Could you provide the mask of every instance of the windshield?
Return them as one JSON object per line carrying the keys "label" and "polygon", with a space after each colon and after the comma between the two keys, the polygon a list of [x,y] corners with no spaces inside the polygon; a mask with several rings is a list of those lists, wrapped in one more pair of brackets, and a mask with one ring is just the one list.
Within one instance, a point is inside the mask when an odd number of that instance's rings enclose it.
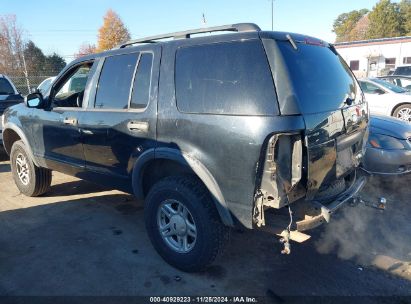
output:
{"label": "windshield", "polygon": [[10,95],[14,94],[14,91],[10,83],[7,79],[3,78],[0,78],[0,95]]}
{"label": "windshield", "polygon": [[290,42],[286,41],[279,41],[278,44],[287,66],[300,108],[302,113],[312,113],[328,111],[332,111],[343,107],[348,97],[354,104],[359,102],[361,95],[356,93],[360,91],[356,80],[351,71],[342,58],[335,53],[328,47],[301,43],[297,43],[297,49],[294,49]]}
{"label": "windshield", "polygon": [[396,93],[404,93],[408,91],[405,89],[395,85],[383,80],[379,79],[370,79],[374,82]]}

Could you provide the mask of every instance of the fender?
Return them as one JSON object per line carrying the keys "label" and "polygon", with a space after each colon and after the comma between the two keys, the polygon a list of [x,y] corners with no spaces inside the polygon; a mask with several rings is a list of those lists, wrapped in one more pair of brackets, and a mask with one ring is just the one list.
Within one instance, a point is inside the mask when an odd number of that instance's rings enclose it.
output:
{"label": "fender", "polygon": [[215,179],[209,171],[200,161],[185,153],[179,150],[170,148],[157,148],[155,149],[149,150],[144,153],[137,159],[134,167],[132,176],[133,184],[133,190],[136,197],[140,198],[144,197],[141,183],[144,166],[154,159],[166,159],[178,162],[178,163],[191,169],[205,185],[210,192],[223,223],[228,226],[235,226],[232,217],[222,193]]}
{"label": "fender", "polygon": [[[12,130],[17,133],[17,134],[23,142],[25,145],[29,154],[30,158],[32,159],[34,164],[38,167],[42,167],[38,160],[34,155],[34,154],[25,134],[20,127],[15,124],[15,123],[8,121],[3,128],[3,144],[5,147],[5,140],[4,135],[7,131],[8,130]],[[8,155],[9,153],[9,156],[11,151],[11,147],[10,146],[9,150],[5,149]]]}

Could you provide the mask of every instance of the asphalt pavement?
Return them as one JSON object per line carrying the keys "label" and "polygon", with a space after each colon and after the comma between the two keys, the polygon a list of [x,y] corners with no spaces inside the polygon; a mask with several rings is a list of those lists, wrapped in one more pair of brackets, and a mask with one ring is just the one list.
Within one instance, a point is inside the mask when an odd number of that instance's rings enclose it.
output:
{"label": "asphalt pavement", "polygon": [[[276,238],[263,232],[235,230],[224,254],[204,273],[189,274],[178,271],[164,262],[153,249],[146,234],[143,221],[143,202],[135,200],[132,196],[57,173],[53,173],[53,183],[50,192],[39,198],[28,198],[20,194],[12,179],[9,162],[4,159],[0,163],[0,295],[41,296],[73,296],[194,295],[230,295],[261,296],[274,303],[287,302],[287,296],[411,296],[411,228],[410,177],[382,179],[373,178],[362,196],[369,200],[374,200],[383,195],[388,199],[387,211],[381,212],[365,206],[348,207],[327,225],[317,230],[308,242],[301,244],[292,244],[292,254],[280,255],[281,247]],[[382,302],[387,303],[387,298],[369,299],[369,303]]]}

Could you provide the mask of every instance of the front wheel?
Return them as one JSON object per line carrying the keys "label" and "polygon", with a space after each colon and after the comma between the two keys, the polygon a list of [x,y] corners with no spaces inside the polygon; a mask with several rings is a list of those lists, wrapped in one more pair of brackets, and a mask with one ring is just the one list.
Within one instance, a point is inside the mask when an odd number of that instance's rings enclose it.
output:
{"label": "front wheel", "polygon": [[223,225],[207,189],[196,178],[184,177],[168,177],[161,180],[152,187],[146,199],[145,222],[147,231],[153,245],[162,258],[171,265],[183,271],[189,272],[200,271],[212,263],[221,251],[228,240],[229,229]]}
{"label": "front wheel", "polygon": [[51,170],[38,167],[35,165],[30,157],[26,147],[22,141],[16,141],[13,145],[11,150],[10,157],[11,167],[12,173],[15,183],[22,194],[31,197],[39,196],[47,192],[51,184],[52,176]]}
{"label": "front wheel", "polygon": [[397,107],[393,113],[393,116],[399,119],[411,122],[411,104],[404,104],[398,107]]}

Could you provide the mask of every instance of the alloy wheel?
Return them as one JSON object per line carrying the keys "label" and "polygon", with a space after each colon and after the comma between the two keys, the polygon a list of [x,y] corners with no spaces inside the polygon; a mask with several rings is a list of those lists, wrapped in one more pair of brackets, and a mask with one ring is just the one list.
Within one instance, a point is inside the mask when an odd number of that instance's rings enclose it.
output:
{"label": "alloy wheel", "polygon": [[26,156],[21,153],[19,153],[16,158],[16,167],[17,173],[21,183],[26,186],[29,184],[30,180],[29,167]]}
{"label": "alloy wheel", "polygon": [[402,108],[399,112],[398,111],[397,118],[410,122],[411,122],[411,108]]}
{"label": "alloy wheel", "polygon": [[166,200],[160,204],[157,216],[157,222],[159,231],[162,238],[169,248],[179,253],[188,253],[193,249],[197,238],[197,228],[193,218],[190,212],[184,204],[176,200]]}

